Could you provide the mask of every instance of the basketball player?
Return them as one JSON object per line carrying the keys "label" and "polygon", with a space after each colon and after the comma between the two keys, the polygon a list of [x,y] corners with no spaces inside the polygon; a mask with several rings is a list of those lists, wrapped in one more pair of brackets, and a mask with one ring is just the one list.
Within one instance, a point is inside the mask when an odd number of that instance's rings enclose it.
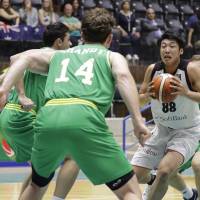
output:
{"label": "basketball player", "polygon": [[[147,183],[152,185],[148,198],[148,200],[161,200],[167,191],[170,176],[177,172],[178,168],[184,163],[188,161],[195,152],[200,138],[200,113],[198,104],[200,101],[200,72],[199,63],[189,62],[181,59],[180,57],[183,52],[183,41],[175,33],[169,32],[164,33],[159,41],[161,61],[162,61],[151,65],[147,68],[142,86],[141,85],[140,96],[141,100],[146,101],[151,101],[151,107],[154,120],[156,125],[154,130],[150,139],[146,141],[143,147],[140,147],[134,155],[131,162],[134,168],[134,170],[140,183]],[[177,77],[172,80],[173,87],[177,91],[173,93],[178,96],[173,102],[167,103],[161,103],[157,100],[154,99],[154,95],[151,91],[152,88],[151,81],[153,77],[162,73],[169,73]],[[151,169],[157,169],[157,176],[153,176],[149,173]]]}
{"label": "basketball player", "polygon": [[[176,174],[170,178],[170,185],[178,190],[182,192],[184,200],[194,200],[198,199],[198,194],[200,194],[200,144],[199,144],[194,155],[190,160],[180,167],[179,172],[180,173],[191,167],[192,167],[194,174],[195,180],[195,184],[197,188],[197,191],[196,189],[192,189],[188,187],[183,179],[180,174]],[[197,62],[197,64],[199,64],[200,58],[200,56],[196,54],[191,59],[192,63]]]}
{"label": "basketball player", "polygon": [[[49,70],[45,92],[46,102],[45,106],[40,109],[36,119],[35,130],[36,130],[32,156],[32,184],[28,186],[22,195],[21,199],[25,200],[40,199],[35,197],[35,191],[40,190],[50,182],[55,170],[66,154],[69,154],[77,163],[82,170],[94,184],[105,184],[114,192],[118,199],[129,200],[141,199],[141,195],[138,183],[132,167],[125,157],[120,147],[114,139],[105,122],[104,116],[110,106],[114,92],[116,83],[121,94],[132,116],[134,128],[134,132],[142,145],[150,134],[148,130],[145,126],[139,110],[139,103],[136,85],[132,76],[129,71],[127,63],[125,59],[121,54],[113,52],[107,50],[112,40],[112,35],[111,33],[114,21],[111,15],[105,9],[97,8],[86,12],[82,22],[82,30],[84,45],[80,45],[65,51],[55,53],[38,50],[27,51],[18,59],[12,64],[0,88],[0,97],[1,106],[3,105],[8,91],[27,67],[32,70],[45,73]],[[60,145],[55,147],[55,143]]]}
{"label": "basketball player", "polygon": [[[182,193],[183,197],[184,200],[197,200],[198,198],[198,194],[200,194],[200,152],[200,144],[199,144],[194,155],[185,163],[179,168],[178,173],[172,174],[174,175],[170,177],[169,184],[176,189]],[[190,167],[192,167],[194,173],[196,188],[197,186],[197,190],[193,188],[188,187],[186,184],[186,183],[180,174]],[[144,191],[142,195],[142,199],[145,200],[147,200],[149,191],[150,191],[151,187],[151,185],[147,185],[149,186],[146,186]],[[198,55],[194,55],[190,61],[196,62],[194,61],[200,61],[200,56]],[[152,172],[152,176],[156,175],[155,171]]]}
{"label": "basketball player", "polygon": [[[23,93],[18,88],[17,92],[15,88],[9,96],[9,100],[5,107],[1,113],[0,118],[0,128],[4,138],[3,143],[4,144],[3,148],[11,155],[10,159],[14,160],[17,162],[23,162],[30,161],[34,137],[33,124],[35,120],[37,112],[44,104],[44,91],[46,83],[47,76],[32,73],[27,70],[24,76],[25,94],[35,103],[36,107],[28,112],[21,108],[20,101],[26,106],[31,104]],[[68,33],[68,29],[61,23],[56,23],[47,27],[43,35],[43,40],[45,45],[50,48],[45,48],[45,51],[53,51],[56,49],[64,49],[68,48],[70,43]],[[69,191],[75,180],[77,176],[79,170],[75,162],[67,157],[60,171],[58,176],[57,183],[55,191],[55,196],[64,198]],[[29,178],[24,184],[21,191],[23,191],[29,181]],[[4,145],[6,141],[8,144]]]}

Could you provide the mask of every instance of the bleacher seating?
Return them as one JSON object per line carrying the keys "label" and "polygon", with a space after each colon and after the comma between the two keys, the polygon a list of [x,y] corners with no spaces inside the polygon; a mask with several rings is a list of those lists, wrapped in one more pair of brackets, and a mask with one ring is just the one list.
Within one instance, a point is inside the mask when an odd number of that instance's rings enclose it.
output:
{"label": "bleacher seating", "polygon": [[97,4],[96,3],[94,0],[82,0],[82,4],[85,10],[86,9],[90,9],[96,7]]}
{"label": "bleacher seating", "polygon": [[[186,40],[187,28],[187,21],[189,17],[195,13],[196,8],[200,7],[200,0],[130,0],[131,2],[132,10],[135,15],[136,21],[136,26],[138,31],[139,29],[141,19],[145,18],[147,8],[153,8],[156,13],[156,19],[160,27],[166,27],[170,29],[182,31]],[[0,40],[7,40],[22,41],[20,42],[27,41],[32,41],[34,42],[41,41],[42,37],[42,34],[44,27],[40,27],[32,28],[27,26],[21,25],[19,27],[15,27],[0,25]],[[80,4],[83,9],[83,11],[87,9],[93,8],[97,6],[103,7],[115,13],[119,12],[120,7],[122,0],[80,0]],[[40,8],[42,0],[32,0],[33,5]],[[54,4],[56,3],[55,7],[61,6],[61,2],[64,2],[68,0],[53,0]],[[13,4],[17,6],[22,5],[22,0],[11,0]],[[119,43],[118,47],[121,45]]]}
{"label": "bleacher seating", "polygon": [[0,40],[21,41],[40,41],[42,40],[42,36],[44,29],[44,27],[42,26],[34,27],[34,28],[29,26],[23,25],[15,26],[11,26],[3,24],[0,24]]}
{"label": "bleacher seating", "polygon": [[113,4],[111,0],[100,0],[99,2],[99,6],[107,9],[111,11],[114,11],[114,7]]}

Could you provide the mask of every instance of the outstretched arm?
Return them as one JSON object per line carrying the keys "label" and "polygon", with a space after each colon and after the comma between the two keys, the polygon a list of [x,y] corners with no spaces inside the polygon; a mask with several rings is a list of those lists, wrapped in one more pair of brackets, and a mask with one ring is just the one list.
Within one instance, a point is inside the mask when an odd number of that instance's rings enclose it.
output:
{"label": "outstretched arm", "polygon": [[46,73],[48,72],[48,68],[50,61],[51,57],[54,55],[55,51],[48,51],[44,49],[35,49],[33,50],[29,50],[22,53],[15,57],[15,56],[11,58],[11,65],[0,87],[0,109],[2,109],[6,102],[6,99],[9,91],[23,75],[26,68],[28,68],[32,71],[36,73]]}
{"label": "outstretched arm", "polygon": [[16,84],[15,86],[16,90],[17,90],[19,103],[21,104],[22,109],[25,109],[23,110],[28,111],[32,109],[35,105],[34,103],[30,98],[26,97],[24,87],[24,83],[23,79],[20,79]]}
{"label": "outstretched arm", "polygon": [[139,107],[139,97],[136,86],[135,82],[129,70],[128,65],[125,59],[121,54],[117,53],[111,53],[110,59],[111,61],[112,68],[112,72],[117,84],[117,86],[122,97],[125,102],[128,109],[132,117],[134,128],[134,132],[140,143],[143,144],[145,141],[150,135],[150,134],[149,130],[145,127],[144,122],[141,115]]}
{"label": "outstretched arm", "polygon": [[11,57],[11,65],[5,77],[1,87],[4,88],[5,91],[9,91],[14,84],[23,76],[25,69],[27,69],[27,68],[35,73],[46,73],[48,72],[48,68],[51,57],[53,56],[55,51],[48,51],[44,49],[33,49],[35,50],[31,50],[25,51],[26,52],[20,54],[15,57],[16,56]]}

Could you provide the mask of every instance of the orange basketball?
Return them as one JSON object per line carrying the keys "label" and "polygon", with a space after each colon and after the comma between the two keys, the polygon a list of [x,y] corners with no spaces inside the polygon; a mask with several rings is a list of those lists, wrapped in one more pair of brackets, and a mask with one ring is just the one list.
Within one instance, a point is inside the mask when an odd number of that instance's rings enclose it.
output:
{"label": "orange basketball", "polygon": [[158,75],[153,78],[153,88],[154,86],[153,92],[155,92],[155,98],[161,102],[166,103],[168,103],[172,101],[176,98],[177,95],[173,95],[170,93],[174,92],[174,89],[170,87],[171,85],[170,81],[173,76],[171,74],[165,73],[163,74]]}

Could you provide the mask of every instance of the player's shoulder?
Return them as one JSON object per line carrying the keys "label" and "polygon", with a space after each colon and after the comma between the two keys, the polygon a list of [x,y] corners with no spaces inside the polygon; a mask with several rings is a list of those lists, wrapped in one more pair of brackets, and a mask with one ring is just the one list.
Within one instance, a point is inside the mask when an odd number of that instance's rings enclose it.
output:
{"label": "player's shoulder", "polygon": [[112,59],[119,58],[124,58],[125,60],[125,58],[121,53],[117,52],[109,51],[110,58],[114,58]]}
{"label": "player's shoulder", "polygon": [[200,69],[200,58],[198,54],[198,57],[195,58],[194,56],[188,64],[188,70],[191,70]]}
{"label": "player's shoulder", "polygon": [[116,61],[119,63],[123,62],[124,64],[126,61],[125,57],[121,54],[117,52],[109,51],[109,60],[112,66],[113,63],[116,63]]}
{"label": "player's shoulder", "polygon": [[200,74],[200,59],[193,59],[195,60],[191,60],[188,64],[187,69],[187,73],[190,78],[194,77],[198,77],[198,74]]}

